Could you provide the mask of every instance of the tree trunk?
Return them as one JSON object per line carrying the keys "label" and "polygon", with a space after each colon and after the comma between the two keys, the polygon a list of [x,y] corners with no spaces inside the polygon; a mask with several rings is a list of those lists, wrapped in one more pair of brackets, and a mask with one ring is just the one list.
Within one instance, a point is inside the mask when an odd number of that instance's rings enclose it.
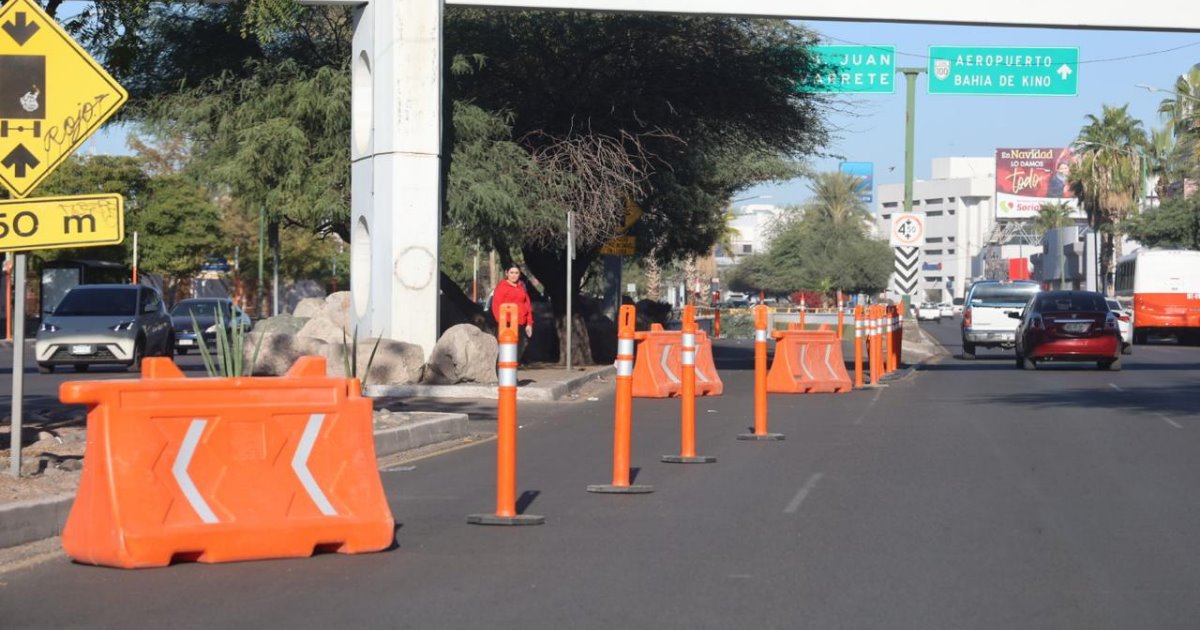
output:
{"label": "tree trunk", "polygon": [[654,258],[653,253],[644,260],[645,292],[646,299],[657,301],[661,300],[662,294],[662,268]]}
{"label": "tree trunk", "polygon": [[[523,252],[526,266],[543,287],[546,296],[550,301],[554,318],[553,330],[557,336],[559,352],[558,363],[565,364],[566,350],[565,320],[566,314],[567,281],[566,276],[566,250],[557,250],[524,248]],[[572,324],[573,330],[572,358],[574,364],[591,365],[590,345],[587,328],[578,312],[580,302],[578,290],[582,278],[588,267],[596,255],[596,251],[587,251],[577,250],[572,266],[571,286],[573,293],[573,310],[576,310],[576,317]],[[534,330],[536,336],[540,330]],[[535,322],[536,329],[540,322]]]}

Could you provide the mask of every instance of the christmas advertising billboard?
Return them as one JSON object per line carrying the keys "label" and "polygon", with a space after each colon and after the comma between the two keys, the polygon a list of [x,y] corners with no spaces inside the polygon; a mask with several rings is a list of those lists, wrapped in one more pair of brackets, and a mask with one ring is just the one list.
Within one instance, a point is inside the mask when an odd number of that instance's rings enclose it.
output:
{"label": "christmas advertising billboard", "polygon": [[1073,196],[1068,182],[1075,160],[1070,148],[1004,148],[996,150],[996,187],[997,219],[1034,219],[1044,204],[1063,203],[1070,207],[1072,218],[1085,218]]}

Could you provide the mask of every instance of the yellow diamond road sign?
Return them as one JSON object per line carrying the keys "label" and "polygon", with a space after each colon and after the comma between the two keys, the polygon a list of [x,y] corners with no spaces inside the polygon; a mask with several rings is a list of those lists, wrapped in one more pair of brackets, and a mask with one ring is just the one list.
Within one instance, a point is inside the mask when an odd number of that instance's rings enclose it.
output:
{"label": "yellow diamond road sign", "polygon": [[127,92],[52,19],[33,0],[10,0],[0,11],[0,180],[16,197],[24,197],[107,120],[127,99]]}
{"label": "yellow diamond road sign", "polygon": [[109,245],[122,243],[124,233],[123,197],[117,194],[99,194],[0,201],[0,251],[19,251]]}

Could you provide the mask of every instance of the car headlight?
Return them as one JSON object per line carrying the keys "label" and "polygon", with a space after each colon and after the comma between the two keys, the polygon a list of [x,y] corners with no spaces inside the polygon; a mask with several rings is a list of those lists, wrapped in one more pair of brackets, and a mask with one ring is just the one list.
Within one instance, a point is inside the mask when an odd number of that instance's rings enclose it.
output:
{"label": "car headlight", "polygon": [[132,330],[134,326],[135,322],[133,321],[128,321],[126,322],[119,323],[111,327],[111,330],[118,332]]}
{"label": "car headlight", "polygon": [[216,333],[218,330],[218,326],[214,324],[203,331],[206,333]]}
{"label": "car headlight", "polygon": [[56,332],[60,329],[55,325],[48,322],[42,322],[39,328],[39,332]]}

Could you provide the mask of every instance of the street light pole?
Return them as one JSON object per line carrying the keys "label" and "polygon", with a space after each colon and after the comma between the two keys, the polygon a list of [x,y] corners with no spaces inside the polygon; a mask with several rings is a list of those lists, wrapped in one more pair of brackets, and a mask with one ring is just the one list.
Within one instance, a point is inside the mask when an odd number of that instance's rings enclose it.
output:
{"label": "street light pole", "polygon": [[1135,87],[1141,88],[1151,92],[1157,92],[1170,94],[1188,100],[1196,101],[1200,102],[1200,97],[1195,96],[1168,89],[1152,86],[1145,84],[1135,84]]}

